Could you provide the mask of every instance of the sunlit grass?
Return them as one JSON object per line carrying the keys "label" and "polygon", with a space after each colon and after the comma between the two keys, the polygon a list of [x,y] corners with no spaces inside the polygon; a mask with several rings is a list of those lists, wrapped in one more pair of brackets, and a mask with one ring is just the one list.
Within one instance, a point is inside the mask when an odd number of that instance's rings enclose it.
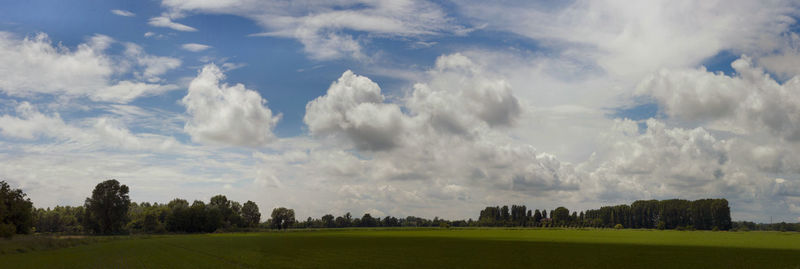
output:
{"label": "sunlit grass", "polygon": [[151,268],[156,267],[175,268],[274,268],[278,267],[397,268],[443,267],[448,268],[670,268],[796,268],[800,263],[800,233],[758,232],[659,231],[655,230],[545,229],[334,229],[330,230],[192,235],[168,235],[133,238],[129,240],[110,240],[67,248],[0,255],[0,264],[13,268],[20,267],[51,268]]}

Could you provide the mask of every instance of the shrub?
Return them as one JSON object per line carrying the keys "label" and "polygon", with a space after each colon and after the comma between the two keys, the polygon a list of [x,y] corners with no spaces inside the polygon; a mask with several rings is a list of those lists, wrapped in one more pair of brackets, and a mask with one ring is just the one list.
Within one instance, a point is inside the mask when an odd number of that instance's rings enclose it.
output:
{"label": "shrub", "polygon": [[613,227],[616,229],[622,229],[624,228],[622,224],[617,224]]}
{"label": "shrub", "polygon": [[16,231],[16,227],[12,224],[7,223],[4,223],[0,224],[0,237],[4,238],[9,239],[14,235]]}
{"label": "shrub", "polygon": [[719,231],[720,229],[716,226],[715,225],[712,229],[712,231]]}
{"label": "shrub", "polygon": [[666,229],[666,225],[664,221],[659,221],[656,227],[657,229],[662,230]]}

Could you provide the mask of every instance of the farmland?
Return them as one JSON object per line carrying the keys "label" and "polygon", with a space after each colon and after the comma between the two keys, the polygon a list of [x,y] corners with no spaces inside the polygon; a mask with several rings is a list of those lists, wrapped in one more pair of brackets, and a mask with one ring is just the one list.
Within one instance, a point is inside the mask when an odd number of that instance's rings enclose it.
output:
{"label": "farmland", "polygon": [[[317,230],[247,233],[236,233],[118,237],[105,240],[95,240],[73,246],[46,250],[21,250],[17,253],[0,254],[0,264],[7,268],[215,268],[336,267],[341,268],[366,267],[401,268],[434,267],[457,268],[469,267],[492,268],[787,268],[800,267],[800,234],[773,232],[728,232],[586,229],[325,229]],[[14,249],[14,244],[24,241],[25,236],[7,241],[0,241],[0,248]]]}

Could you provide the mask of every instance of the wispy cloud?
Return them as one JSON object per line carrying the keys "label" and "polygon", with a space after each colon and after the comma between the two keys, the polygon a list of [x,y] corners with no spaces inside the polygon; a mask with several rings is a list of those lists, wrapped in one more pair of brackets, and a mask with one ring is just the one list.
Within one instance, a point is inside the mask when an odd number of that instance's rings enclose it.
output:
{"label": "wispy cloud", "polygon": [[148,22],[149,25],[156,27],[163,27],[168,28],[179,31],[189,32],[193,32],[198,31],[196,28],[192,27],[172,21],[170,17],[162,14],[162,16],[156,17],[151,18]]}
{"label": "wispy cloud", "polygon": [[183,44],[181,47],[182,49],[193,52],[198,52],[206,50],[210,48],[211,48],[211,46],[202,44],[194,43],[186,43],[188,44]]}
{"label": "wispy cloud", "polygon": [[132,12],[126,10],[114,9],[110,12],[116,15],[127,17],[132,17],[136,16],[136,14]]}

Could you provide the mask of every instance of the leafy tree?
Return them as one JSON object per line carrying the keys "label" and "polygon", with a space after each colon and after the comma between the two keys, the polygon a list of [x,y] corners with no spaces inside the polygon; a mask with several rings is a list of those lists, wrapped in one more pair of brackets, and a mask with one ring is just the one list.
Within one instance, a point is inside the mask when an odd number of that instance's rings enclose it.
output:
{"label": "leafy tree", "polygon": [[285,208],[283,207],[273,209],[271,216],[272,217],[271,222],[271,227],[274,229],[286,229],[292,226],[296,222],[295,217],[294,210]]}
{"label": "leafy tree", "polygon": [[567,208],[563,207],[559,207],[552,211],[551,212],[551,217],[555,225],[566,225],[569,221],[569,211]]}
{"label": "leafy tree", "polygon": [[360,226],[363,227],[374,227],[378,226],[378,221],[374,218],[368,213],[365,213],[361,219]]}
{"label": "leafy tree", "polygon": [[123,227],[127,221],[127,215],[130,203],[130,200],[128,196],[129,190],[126,185],[121,185],[117,180],[111,179],[98,184],[93,191],[91,197],[86,198],[85,203],[86,211],[88,215],[87,218],[96,233],[109,234],[121,232]]}
{"label": "leafy tree", "polygon": [[209,203],[207,207],[210,213],[209,218],[210,223],[217,228],[225,228],[231,226],[231,220],[234,214],[232,207],[232,202],[227,199],[225,195],[216,195],[211,198]]}
{"label": "leafy tree", "polygon": [[251,227],[256,227],[260,221],[261,215],[258,207],[256,203],[248,200],[242,208],[242,215],[244,219],[246,226]]}
{"label": "leafy tree", "polygon": [[14,233],[21,234],[25,234],[29,233],[33,224],[33,206],[31,200],[24,197],[27,195],[20,189],[13,189],[4,181],[0,181],[0,233],[4,237],[10,238]]}
{"label": "leafy tree", "polygon": [[510,222],[511,221],[511,217],[509,211],[509,207],[506,205],[504,205],[501,209],[501,213],[502,223],[505,224]]}
{"label": "leafy tree", "polygon": [[171,213],[166,217],[165,225],[167,230],[173,232],[189,232],[191,229],[191,213],[188,201],[181,199],[174,199],[167,204],[168,209],[169,208]]}
{"label": "leafy tree", "polygon": [[336,224],[334,216],[330,214],[325,214],[327,215],[322,216],[321,220],[324,228],[332,228],[336,227]]}

